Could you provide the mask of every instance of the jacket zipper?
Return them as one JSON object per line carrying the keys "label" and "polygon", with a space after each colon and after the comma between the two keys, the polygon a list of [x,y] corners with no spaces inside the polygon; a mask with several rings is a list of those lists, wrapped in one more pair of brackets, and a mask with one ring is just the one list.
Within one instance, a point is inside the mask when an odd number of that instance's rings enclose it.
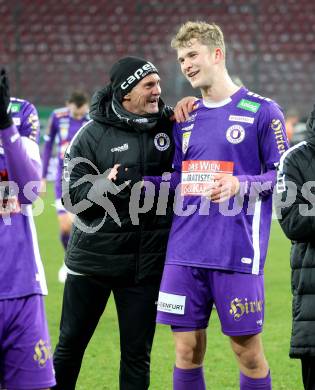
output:
{"label": "jacket zipper", "polygon": [[[140,246],[141,244],[142,232],[143,228],[142,227],[142,223],[140,219],[139,220],[139,244],[138,248],[139,248],[138,252],[138,256],[136,260],[135,280],[136,282],[139,281],[138,275],[139,273],[139,263],[141,254],[141,250]],[[143,134],[140,130],[139,132],[139,136],[138,140],[139,142],[140,156],[140,171],[142,177],[144,174],[144,153],[143,138]]]}

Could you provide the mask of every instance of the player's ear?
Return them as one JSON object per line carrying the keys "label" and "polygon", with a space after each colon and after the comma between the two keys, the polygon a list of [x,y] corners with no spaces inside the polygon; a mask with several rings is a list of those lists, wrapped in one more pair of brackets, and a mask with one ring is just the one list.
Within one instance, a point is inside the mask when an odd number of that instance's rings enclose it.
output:
{"label": "player's ear", "polygon": [[123,98],[123,102],[125,100],[130,101],[130,93],[127,93]]}
{"label": "player's ear", "polygon": [[224,58],[224,54],[222,49],[220,48],[215,48],[214,53],[213,51],[213,55],[215,63],[217,63],[221,62]]}

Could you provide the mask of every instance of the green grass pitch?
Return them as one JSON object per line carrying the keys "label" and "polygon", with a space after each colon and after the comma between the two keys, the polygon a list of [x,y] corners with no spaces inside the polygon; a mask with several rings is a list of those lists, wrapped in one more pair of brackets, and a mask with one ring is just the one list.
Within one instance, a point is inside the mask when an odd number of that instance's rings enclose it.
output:
{"label": "green grass pitch", "polygon": [[[273,221],[272,230],[265,273],[266,298],[265,323],[263,337],[265,350],[271,369],[274,390],[298,390],[303,389],[300,372],[300,361],[289,359],[288,354],[291,326],[291,301],[289,255],[290,243],[282,234],[277,221]],[[119,337],[116,313],[112,298],[86,351],[77,386],[77,390],[118,390],[119,350]],[[45,268],[49,292],[46,302],[46,306],[53,349],[57,341],[61,309],[63,286],[57,282],[57,272],[63,260],[63,251],[60,243],[56,215],[55,211],[52,185],[50,183],[47,195],[44,199],[45,204],[44,211],[41,215],[35,218],[38,234],[41,253]],[[208,345],[204,367],[206,378],[207,388],[215,390],[238,390],[238,370],[236,362],[230,348],[228,338],[221,334],[220,327],[216,312],[213,312],[208,330]],[[168,327],[159,325],[156,332],[152,354],[151,377],[151,390],[172,390],[172,369],[174,361],[173,341]]]}

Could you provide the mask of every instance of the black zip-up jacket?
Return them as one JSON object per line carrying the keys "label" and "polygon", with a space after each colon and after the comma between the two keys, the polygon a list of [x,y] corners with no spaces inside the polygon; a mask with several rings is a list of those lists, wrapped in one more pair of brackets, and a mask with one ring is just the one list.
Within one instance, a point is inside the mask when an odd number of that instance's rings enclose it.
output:
{"label": "black zip-up jacket", "polygon": [[281,207],[281,203],[276,203],[280,225],[288,238],[292,241],[291,256],[290,260],[292,272],[291,279],[293,299],[292,306],[292,329],[290,351],[290,358],[300,358],[308,356],[315,357],[315,195],[315,125],[307,140],[298,144],[286,152],[280,163],[276,188],[278,193],[276,199],[283,202],[287,201],[288,207]]}
{"label": "black zip-up jacket", "polygon": [[[76,216],[66,254],[65,264],[72,270],[80,273],[115,278],[132,278],[137,281],[150,277],[160,277],[163,269],[167,242],[172,216],[172,199],[168,202],[166,210],[157,215],[157,190],[150,199],[149,191],[129,186],[120,191],[107,180],[108,171],[116,164],[120,164],[132,171],[135,176],[160,176],[165,172],[171,172],[173,154],[172,125],[171,121],[162,115],[155,126],[150,129],[141,129],[130,126],[113,112],[108,90],[104,89],[95,95],[92,101],[90,115],[92,120],[79,131],[72,141],[65,155],[63,181],[63,202],[66,208]],[[149,211],[140,213],[136,212],[141,206]],[[116,184],[126,186],[125,181]],[[147,206],[152,201],[153,207]]]}

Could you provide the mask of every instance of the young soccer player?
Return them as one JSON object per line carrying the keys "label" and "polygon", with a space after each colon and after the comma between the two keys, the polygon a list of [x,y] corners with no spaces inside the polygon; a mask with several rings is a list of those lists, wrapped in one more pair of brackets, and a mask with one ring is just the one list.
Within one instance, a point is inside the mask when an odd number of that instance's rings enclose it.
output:
{"label": "young soccer player", "polygon": [[240,386],[242,390],[256,389],[271,390],[271,379],[260,336],[264,320],[264,282],[263,269],[266,255],[271,219],[272,191],[276,176],[275,169],[281,155],[287,148],[283,115],[276,103],[235,84],[231,79],[226,68],[224,35],[218,25],[201,22],[187,22],[179,30],[171,45],[176,49],[181,71],[194,88],[199,88],[202,95],[188,121],[175,125],[174,134],[176,147],[172,182],[181,182],[180,190],[177,194],[177,204],[183,206],[181,210],[176,210],[170,234],[165,266],[159,296],[157,322],[171,325],[174,334],[176,353],[176,362],[174,370],[174,390],[204,390],[203,361],[206,349],[206,331],[213,304],[215,304],[221,323],[223,333],[230,337],[231,344],[240,368]]}
{"label": "young soccer player", "polygon": [[[46,180],[49,162],[51,157],[54,143],[57,138],[57,150],[58,162],[55,180],[55,204],[58,218],[60,234],[60,239],[64,250],[66,250],[72,225],[72,216],[63,206],[61,200],[62,191],[61,186],[61,180],[64,154],[71,140],[82,126],[89,121],[88,110],[89,110],[88,97],[84,92],[78,91],[73,91],[70,96],[65,107],[54,110],[50,118],[45,139],[43,158],[43,169],[42,188],[46,187]],[[67,267],[63,264],[59,270],[58,275],[58,279],[60,283],[64,283],[67,275]]]}
{"label": "young soccer player", "polygon": [[55,384],[52,364],[51,349],[43,299],[43,295],[47,294],[47,290],[44,272],[39,253],[37,238],[32,213],[32,204],[37,196],[33,186],[39,188],[41,173],[41,165],[38,145],[39,135],[39,123],[37,111],[33,105],[25,100],[10,97],[8,77],[4,69],[0,73],[0,233],[1,237],[0,244],[0,365],[0,388],[9,390],[40,389],[46,389]]}

